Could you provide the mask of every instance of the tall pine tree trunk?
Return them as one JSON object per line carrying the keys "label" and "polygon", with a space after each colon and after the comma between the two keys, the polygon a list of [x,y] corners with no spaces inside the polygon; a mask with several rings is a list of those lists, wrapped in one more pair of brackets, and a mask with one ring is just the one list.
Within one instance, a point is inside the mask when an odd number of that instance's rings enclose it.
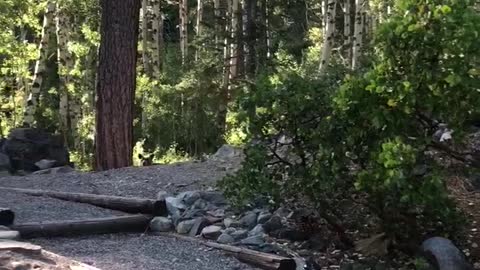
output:
{"label": "tall pine tree trunk", "polygon": [[46,10],[44,15],[43,22],[41,37],[38,52],[38,58],[36,62],[33,77],[33,82],[28,96],[26,99],[24,110],[24,126],[33,126],[35,121],[35,117],[36,111],[38,104],[40,93],[43,81],[46,64],[48,49],[48,44],[50,37],[50,35],[54,33],[54,22],[55,2],[48,2]]}
{"label": "tall pine tree trunk", "polygon": [[241,14],[239,10],[239,0],[232,0],[231,18],[231,37],[230,60],[230,82],[238,77],[239,73],[240,51],[240,45],[239,43],[240,39],[239,34],[241,30],[240,19]]}
{"label": "tall pine tree trunk", "polygon": [[258,3],[259,16],[258,29],[258,33],[257,42],[258,46],[257,69],[264,69],[267,64],[267,60],[269,55],[268,26],[268,17],[267,0],[259,0]]}
{"label": "tall pine tree trunk", "polygon": [[322,48],[320,64],[319,69],[319,73],[323,73],[328,65],[330,58],[334,42],[335,27],[336,11],[337,0],[328,0],[326,16],[327,16],[326,34],[325,34]]}
{"label": "tall pine tree trunk", "polygon": [[182,65],[185,65],[188,55],[188,0],[179,0],[179,13],[180,23],[179,27],[180,35],[180,45],[181,51]]}
{"label": "tall pine tree trunk", "polygon": [[363,34],[364,24],[363,26],[364,20],[364,10],[365,0],[355,0],[355,21],[353,41],[352,56],[352,69],[357,69],[359,64],[358,63],[363,43]]}
{"label": "tall pine tree trunk", "polygon": [[141,0],[101,0],[102,17],[101,22],[101,40],[99,52],[99,61],[97,81],[96,122],[96,134],[95,138],[96,150],[95,162],[97,171],[123,167],[132,166],[133,138],[133,118],[134,98],[136,83],[136,72],[137,46],[139,27],[139,13],[141,5]]}

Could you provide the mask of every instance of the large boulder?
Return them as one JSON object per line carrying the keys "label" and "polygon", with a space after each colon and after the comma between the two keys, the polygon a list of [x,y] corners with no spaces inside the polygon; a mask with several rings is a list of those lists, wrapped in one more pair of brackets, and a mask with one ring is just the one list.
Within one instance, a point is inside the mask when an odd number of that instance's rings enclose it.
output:
{"label": "large boulder", "polygon": [[6,154],[0,153],[0,173],[5,172],[7,174],[12,171],[10,160],[10,159]]}
{"label": "large boulder", "polygon": [[473,270],[473,268],[468,262],[464,254],[448,239],[441,237],[433,237],[424,241],[421,246],[421,253],[429,262],[435,269],[442,270]]}
{"label": "large boulder", "polygon": [[64,144],[63,137],[59,135],[53,135],[39,129],[29,128],[18,128],[11,131],[7,140],[3,143],[1,151],[9,157],[14,170],[22,170],[30,172],[35,171],[39,169],[36,163],[42,160],[54,160],[55,162],[51,164],[51,167],[70,165],[69,154]]}

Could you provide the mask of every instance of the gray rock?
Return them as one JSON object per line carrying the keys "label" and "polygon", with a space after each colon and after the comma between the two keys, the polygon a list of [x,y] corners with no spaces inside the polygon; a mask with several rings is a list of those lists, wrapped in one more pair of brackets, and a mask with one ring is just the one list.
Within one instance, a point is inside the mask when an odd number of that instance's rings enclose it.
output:
{"label": "gray rock", "polygon": [[199,191],[187,191],[179,194],[177,197],[179,199],[187,206],[191,206],[192,205],[199,199],[201,195]]}
{"label": "gray rock", "polygon": [[217,239],[217,242],[223,244],[230,244],[235,242],[235,238],[230,235],[226,233],[222,233]]}
{"label": "gray rock", "polygon": [[40,170],[43,170],[48,169],[54,167],[56,160],[47,159],[43,159],[39,161],[34,163]]}
{"label": "gray rock", "polygon": [[272,216],[272,214],[268,212],[262,212],[258,215],[257,222],[259,224],[263,224],[269,220]]}
{"label": "gray rock", "polygon": [[265,241],[263,236],[258,235],[254,236],[251,236],[244,239],[239,242],[244,245],[255,246],[261,246],[265,244]]}
{"label": "gray rock", "polygon": [[207,219],[203,217],[198,217],[200,218],[196,218],[193,226],[189,233],[189,236],[194,237],[200,234],[200,233],[203,229],[204,228],[209,225],[209,223]]}
{"label": "gray rock", "polygon": [[169,198],[169,193],[166,191],[161,190],[163,191],[159,191],[156,196],[156,199],[159,200],[165,200],[168,196]]}
{"label": "gray rock", "polygon": [[261,235],[263,236],[265,232],[263,226],[260,224],[259,224],[255,226],[252,230],[248,232],[248,236],[254,236]]}
{"label": "gray rock", "polygon": [[217,206],[222,206],[227,204],[228,203],[225,197],[221,192],[215,191],[206,191],[201,193],[201,198]]}
{"label": "gray rock", "polygon": [[281,207],[277,209],[274,213],[274,215],[276,215],[280,217],[284,217],[285,218],[290,215],[292,211],[289,210],[283,207]]}
{"label": "gray rock", "polygon": [[426,240],[422,243],[421,248],[422,254],[436,269],[443,270],[472,270],[473,268],[468,262],[464,254],[449,240],[445,238],[439,237],[434,237]]}
{"label": "gray rock", "polygon": [[214,217],[223,218],[225,215],[225,209],[218,208],[220,209],[212,210],[207,212],[208,214]]}
{"label": "gray rock", "polygon": [[263,224],[263,227],[267,233],[268,233],[281,229],[283,226],[281,217],[277,215],[273,215],[268,221]]}
{"label": "gray rock", "polygon": [[199,198],[201,199],[196,200],[192,206],[193,208],[198,209],[207,209],[209,205],[209,204],[206,200]]}
{"label": "gray rock", "polygon": [[222,145],[212,157],[214,159],[219,160],[223,160],[228,159],[239,156],[242,154],[242,150],[229,145]]}
{"label": "gray rock", "polygon": [[222,233],[222,228],[219,226],[212,225],[204,228],[202,230],[201,234],[204,238],[214,240],[218,238]]}
{"label": "gray rock", "polygon": [[5,231],[0,231],[0,239],[6,240],[4,239],[11,240],[15,240],[20,238],[20,233],[18,231],[14,231],[9,230]]}
{"label": "gray rock", "polygon": [[232,227],[228,227],[230,228],[226,228],[226,229],[222,231],[227,234],[231,234],[235,232],[236,230],[236,229]]}
{"label": "gray rock", "polygon": [[155,232],[168,232],[172,230],[173,228],[173,223],[171,219],[164,217],[154,217],[150,223],[150,229]]}
{"label": "gray rock", "polygon": [[234,237],[235,240],[240,240],[246,238],[248,235],[248,231],[246,230],[241,229],[236,231],[230,234],[232,235],[230,236]]}
{"label": "gray rock", "polygon": [[197,217],[202,217],[206,215],[206,211],[202,209],[188,209],[181,215],[181,219],[184,220],[193,219]]}
{"label": "gray rock", "polygon": [[239,220],[241,225],[246,227],[249,229],[253,229],[257,224],[257,215],[255,212],[249,211],[251,212],[248,212]]}
{"label": "gray rock", "polygon": [[12,168],[11,167],[10,159],[6,154],[0,153],[0,171],[11,171]]}
{"label": "gray rock", "polygon": [[193,219],[191,220],[186,220],[179,222],[179,223],[176,227],[176,232],[180,234],[188,234],[191,230],[194,224],[195,224],[195,220]]}
{"label": "gray rock", "polygon": [[168,213],[172,218],[174,222],[174,224],[178,224],[180,218],[183,211],[187,208],[178,198],[172,197],[166,197],[165,200]]}
{"label": "gray rock", "polygon": [[0,225],[0,231],[9,231],[10,229],[10,228],[6,226]]}
{"label": "gray rock", "polygon": [[241,226],[240,222],[231,218],[225,218],[224,220],[224,224],[226,228],[233,227],[239,227]]}

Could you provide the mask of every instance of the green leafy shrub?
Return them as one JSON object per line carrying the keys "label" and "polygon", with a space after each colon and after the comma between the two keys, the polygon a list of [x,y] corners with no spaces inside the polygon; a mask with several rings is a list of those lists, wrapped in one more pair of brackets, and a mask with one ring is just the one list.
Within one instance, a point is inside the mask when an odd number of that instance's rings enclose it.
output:
{"label": "green leafy shrub", "polygon": [[[279,201],[294,199],[307,199],[324,207],[335,200],[336,195],[351,191],[352,187],[366,194],[368,208],[380,218],[382,229],[392,237],[403,239],[415,239],[428,230],[448,231],[457,224],[456,211],[448,197],[444,181],[445,174],[433,158],[427,154],[429,150],[444,151],[446,145],[432,139],[440,121],[455,130],[456,140],[461,140],[466,121],[480,109],[480,88],[479,67],[480,43],[476,42],[480,32],[480,15],[474,9],[472,0],[404,0],[397,3],[396,12],[376,33],[371,67],[362,75],[345,76],[342,85],[338,86],[343,77],[341,69],[332,69],[329,75],[315,80],[299,67],[290,70],[280,69],[259,81],[256,89],[246,94],[241,101],[248,117],[250,139],[261,139],[265,150],[255,152],[255,147],[250,147],[242,170],[234,177],[227,177],[221,184],[225,191],[238,202],[245,202],[249,198],[261,196]],[[279,145],[280,150],[287,151],[287,159],[271,153]],[[287,139],[286,143],[277,143],[282,134]]]}

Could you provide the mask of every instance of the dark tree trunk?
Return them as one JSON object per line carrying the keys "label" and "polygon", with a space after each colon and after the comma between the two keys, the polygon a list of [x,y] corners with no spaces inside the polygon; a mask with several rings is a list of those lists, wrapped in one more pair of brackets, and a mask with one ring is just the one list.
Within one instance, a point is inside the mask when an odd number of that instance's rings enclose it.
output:
{"label": "dark tree trunk", "polygon": [[98,79],[96,89],[97,94],[96,109],[96,154],[95,158],[97,171],[123,167],[132,166],[133,136],[133,106],[136,81],[137,41],[138,41],[140,0],[101,0],[102,15],[101,28],[101,41],[99,53]]}

